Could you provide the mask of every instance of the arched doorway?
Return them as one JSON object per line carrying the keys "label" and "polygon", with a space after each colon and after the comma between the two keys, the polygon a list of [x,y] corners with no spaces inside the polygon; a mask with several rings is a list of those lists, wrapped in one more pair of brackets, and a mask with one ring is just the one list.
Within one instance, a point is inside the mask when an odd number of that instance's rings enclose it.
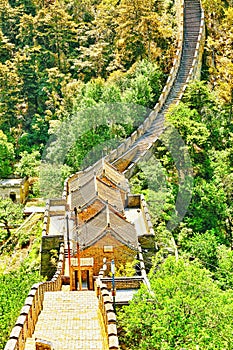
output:
{"label": "arched doorway", "polygon": [[16,193],[14,192],[10,192],[10,196],[9,196],[12,201],[15,202],[16,202]]}

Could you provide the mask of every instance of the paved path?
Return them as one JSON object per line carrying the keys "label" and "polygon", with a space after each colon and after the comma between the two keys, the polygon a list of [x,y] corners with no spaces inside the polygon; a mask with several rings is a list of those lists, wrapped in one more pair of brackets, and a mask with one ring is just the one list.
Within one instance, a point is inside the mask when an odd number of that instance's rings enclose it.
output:
{"label": "paved path", "polygon": [[62,291],[58,292],[46,292],[44,298],[43,309],[38,319],[33,337],[27,339],[25,350],[35,350],[35,338],[52,342],[54,350],[107,350],[109,349],[106,335],[104,331],[104,326],[102,316],[98,307],[98,300],[94,291]]}

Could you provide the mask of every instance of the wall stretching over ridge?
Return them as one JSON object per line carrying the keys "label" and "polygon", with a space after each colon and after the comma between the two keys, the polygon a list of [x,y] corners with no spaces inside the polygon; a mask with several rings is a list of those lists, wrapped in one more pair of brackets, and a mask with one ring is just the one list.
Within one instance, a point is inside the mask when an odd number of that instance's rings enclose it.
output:
{"label": "wall stretching over ridge", "polygon": [[[159,124],[160,112],[167,108],[167,104],[178,104],[182,97],[188,85],[192,80],[199,79],[201,70],[202,60],[202,55],[204,50],[205,36],[204,12],[201,6],[200,17],[197,24],[199,28],[198,38],[193,40],[195,40],[195,50],[191,64],[189,64],[190,68],[181,90],[173,98],[171,102],[168,102],[177,80],[183,57],[185,37],[185,25],[186,25],[184,16],[185,9],[188,5],[192,6],[191,2],[183,0],[176,0],[177,14],[178,34],[176,54],[173,61],[173,65],[158,101],[153,110],[140,126],[123,142],[115,149],[108,154],[104,159],[108,162],[114,165],[118,159],[123,158],[125,159],[134,158],[137,152],[141,152],[136,162],[140,160],[147,160],[151,154],[148,157],[148,152],[152,153],[153,142],[148,144],[142,151],[139,146],[141,139],[155,123]],[[68,193],[68,183],[72,183],[73,179],[75,179],[78,173],[72,175],[65,181],[64,186],[63,199],[65,199]],[[135,164],[128,163],[127,169],[123,172],[126,178],[130,178],[134,172]],[[87,169],[83,170],[84,174],[88,172],[92,169],[96,171],[101,165],[101,159]],[[160,121],[159,129],[163,129],[162,121]],[[195,3],[200,5],[200,1],[194,1]]]}
{"label": "wall stretching over ridge", "polygon": [[[133,145],[126,148],[128,144],[126,139],[124,146],[125,152],[116,160],[112,164],[121,169],[121,163],[128,164],[123,173],[128,179],[134,174],[137,168],[137,164],[142,161],[147,161],[153,153],[153,147],[155,142],[166,128],[165,123],[165,116],[171,106],[176,105],[180,102],[188,85],[192,80],[199,79],[201,74],[202,58],[205,41],[205,32],[204,13],[199,0],[187,1],[182,2],[181,10],[184,17],[182,35],[182,40],[183,46],[174,61],[173,67],[158,102],[155,107],[154,111],[150,115],[138,129],[142,135],[135,141]],[[147,120],[148,118],[152,120],[149,123]],[[123,149],[122,144],[118,148]]]}
{"label": "wall stretching over ridge", "polygon": [[[143,150],[139,149],[139,140],[148,130],[153,124],[157,118],[159,113],[165,105],[173,87],[176,83],[179,69],[181,65],[185,31],[184,20],[184,5],[187,3],[192,4],[192,1],[177,0],[177,11],[179,30],[178,46],[171,71],[168,77],[166,84],[156,105],[151,113],[132,135],[128,138],[116,149],[104,158],[107,162],[112,163],[130,150],[135,158],[139,150],[139,156],[130,168],[123,173],[128,178],[133,175],[134,167],[140,159],[147,159],[148,155],[152,148],[153,143],[148,142],[146,146]],[[34,285],[29,293],[16,324],[11,333],[10,338],[6,345],[5,350],[23,350],[26,339],[33,333],[37,319],[42,307],[44,292],[49,291],[61,290],[62,282],[62,277],[64,266],[64,246],[61,246],[57,271],[51,281],[41,283]],[[179,93],[177,98],[173,99],[171,103],[178,103],[182,97],[188,83],[192,80],[198,78],[200,74],[202,55],[204,47],[205,36],[204,17],[203,9],[201,10],[201,19],[199,32],[192,64],[186,82]],[[68,194],[68,183],[78,176],[73,174],[64,184],[64,189],[63,198],[66,199]],[[101,166],[102,161],[100,160],[90,168],[86,169],[84,172],[97,169]],[[45,219],[44,226],[46,232],[47,222]],[[115,337],[113,343],[117,342]],[[135,152],[131,150],[135,147]],[[196,4],[200,2],[195,1]]]}

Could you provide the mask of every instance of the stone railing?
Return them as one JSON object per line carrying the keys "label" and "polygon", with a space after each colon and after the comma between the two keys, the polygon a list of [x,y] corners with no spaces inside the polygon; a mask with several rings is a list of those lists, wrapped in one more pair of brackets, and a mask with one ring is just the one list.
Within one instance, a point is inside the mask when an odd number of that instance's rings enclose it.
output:
{"label": "stone railing", "polygon": [[20,312],[20,314],[12,330],[8,341],[5,346],[4,350],[23,350],[25,346],[26,339],[31,337],[34,331],[37,320],[40,313],[43,307],[44,293],[48,291],[57,291],[61,290],[62,284],[62,277],[64,270],[64,245],[61,245],[57,270],[53,277],[51,281],[38,283],[33,285],[30,291]]}
{"label": "stone railing", "polygon": [[[174,60],[172,69],[163,90],[161,94],[158,102],[155,107],[153,112],[150,115],[138,129],[138,130],[133,133],[131,137],[136,133],[140,137],[150,126],[157,116],[159,112],[163,106],[168,96],[175,81],[178,70],[180,65],[182,54],[183,36],[184,5],[184,1],[180,1],[182,2],[178,2],[178,7],[177,12],[178,16],[178,20],[180,20],[180,28],[179,35],[178,47],[175,60]],[[201,6],[201,20],[198,38],[195,50],[194,57],[190,71],[183,87],[178,96],[176,103],[176,105],[180,102],[187,87],[190,81],[199,78],[201,73],[202,57],[204,49],[205,39],[205,33],[204,12]],[[127,151],[126,145],[130,143],[125,144],[130,138],[123,143],[119,146],[120,150],[124,148],[126,152],[123,152],[125,158],[129,160],[129,166],[122,172],[128,180],[135,174],[137,168],[137,164],[142,161],[147,161],[151,156],[153,152],[153,143],[148,143],[147,148],[140,152],[140,157],[138,157],[130,164],[131,155],[136,153],[139,149],[139,145],[136,145]],[[114,158],[116,150],[112,152]],[[135,141],[138,137],[134,137]],[[117,152],[117,157],[120,152]],[[110,162],[112,159],[110,157]],[[133,145],[133,142],[130,144]]]}
{"label": "stone railing", "polygon": [[[129,179],[135,174],[138,163],[149,160],[153,153],[153,144],[151,143],[149,143],[144,151],[140,153],[140,157],[139,157],[126,168],[123,172],[123,173],[127,179]],[[133,150],[130,150],[124,154],[125,159],[126,158],[128,157],[128,153],[132,151]],[[138,146],[135,146],[135,148],[138,148]]]}
{"label": "stone railing", "polygon": [[108,337],[108,341],[109,349],[112,350],[118,350],[119,348],[119,343],[117,333],[116,319],[116,315],[113,306],[112,298],[111,298],[109,290],[107,289],[107,285],[102,282],[101,279],[102,277],[103,279],[104,271],[102,268],[99,273],[99,275],[95,282],[95,288],[97,296],[99,300],[99,308],[103,317],[105,329],[105,331]]}
{"label": "stone railing", "polygon": [[147,276],[146,271],[144,260],[143,258],[141,246],[139,244],[139,251],[138,255],[140,266],[141,273],[143,280],[143,281],[147,288],[149,292],[151,292],[151,288],[149,280]]}

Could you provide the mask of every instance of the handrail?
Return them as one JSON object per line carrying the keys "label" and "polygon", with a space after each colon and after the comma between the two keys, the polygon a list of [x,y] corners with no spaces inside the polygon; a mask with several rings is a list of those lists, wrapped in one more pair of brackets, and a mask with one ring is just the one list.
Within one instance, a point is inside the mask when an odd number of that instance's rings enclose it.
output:
{"label": "handrail", "polygon": [[14,326],[11,332],[9,339],[6,344],[4,350],[24,350],[26,339],[32,336],[39,315],[43,307],[44,293],[48,291],[57,291],[61,290],[62,284],[62,277],[64,270],[64,244],[61,244],[58,263],[56,272],[53,277],[50,281],[42,282],[34,284],[29,292],[27,297]]}

